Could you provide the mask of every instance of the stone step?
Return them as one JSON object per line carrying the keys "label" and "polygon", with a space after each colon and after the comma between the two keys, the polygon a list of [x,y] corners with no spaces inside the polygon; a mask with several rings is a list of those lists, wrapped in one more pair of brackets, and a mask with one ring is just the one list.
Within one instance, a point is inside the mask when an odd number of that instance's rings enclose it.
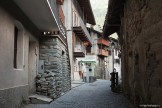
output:
{"label": "stone step", "polygon": [[54,100],[50,98],[49,97],[35,94],[30,96],[29,95],[30,102],[33,104],[48,104],[52,102]]}

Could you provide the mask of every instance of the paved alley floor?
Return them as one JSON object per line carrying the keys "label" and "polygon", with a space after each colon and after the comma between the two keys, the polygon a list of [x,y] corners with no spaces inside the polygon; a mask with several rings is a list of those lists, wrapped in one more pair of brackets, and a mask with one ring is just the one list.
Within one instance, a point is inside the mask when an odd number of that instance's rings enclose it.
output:
{"label": "paved alley floor", "polygon": [[92,83],[87,83],[83,84],[80,86],[74,88],[61,97],[56,100],[50,104],[41,105],[37,105],[31,104],[25,107],[26,108],[134,108],[125,97],[120,94],[115,93],[111,92],[110,87],[110,81],[104,80],[97,80],[96,82]]}
{"label": "paved alley floor", "polygon": [[77,81],[72,81],[71,84],[71,88],[77,87],[83,84],[84,84],[86,83],[81,80],[75,80]]}

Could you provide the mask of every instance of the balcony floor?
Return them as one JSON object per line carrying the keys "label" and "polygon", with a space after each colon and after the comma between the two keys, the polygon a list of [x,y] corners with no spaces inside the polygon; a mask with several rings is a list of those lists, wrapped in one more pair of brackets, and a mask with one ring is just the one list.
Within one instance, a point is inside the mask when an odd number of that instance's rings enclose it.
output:
{"label": "balcony floor", "polygon": [[83,41],[89,41],[84,32],[82,28],[80,27],[82,26],[77,26],[79,27],[73,27],[74,34],[75,32],[77,36]]}
{"label": "balcony floor", "polygon": [[74,57],[85,57],[85,54],[82,52],[74,52]]}

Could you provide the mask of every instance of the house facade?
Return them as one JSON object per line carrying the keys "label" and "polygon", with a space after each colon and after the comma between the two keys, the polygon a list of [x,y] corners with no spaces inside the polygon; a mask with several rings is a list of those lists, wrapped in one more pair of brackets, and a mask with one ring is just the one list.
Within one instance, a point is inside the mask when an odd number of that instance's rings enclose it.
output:
{"label": "house facade", "polygon": [[102,33],[98,31],[93,29],[94,28],[87,28],[91,36],[92,42],[92,47],[87,47],[87,53],[84,58],[80,58],[79,61],[79,65],[83,66],[81,68],[80,66],[80,71],[84,72],[83,73],[84,81],[88,82],[92,82],[95,81],[96,78],[101,79],[108,79],[109,75],[108,66],[108,59],[107,59],[109,55],[108,49],[109,47],[109,41],[106,40],[102,38]]}
{"label": "house facade", "polygon": [[90,0],[69,0],[64,2],[66,4],[64,8],[66,10],[65,14],[67,23],[65,23],[65,25],[67,29],[67,35],[69,51],[70,56],[71,70],[71,80],[79,80],[81,77],[81,75],[78,63],[79,59],[80,58],[84,58],[86,54],[86,48],[92,45],[92,42],[91,37],[86,27],[87,22],[88,23],[94,25],[95,25],[95,21],[94,17],[90,3]]}
{"label": "house facade", "polygon": [[95,55],[96,57],[96,65],[94,69],[94,77],[102,79],[107,79],[108,75],[108,62],[106,61],[108,56],[109,56],[108,47],[109,49],[109,41],[106,40],[102,38],[102,33],[98,31],[93,29],[94,28],[89,28],[89,32],[90,32],[92,38],[93,44],[91,48],[91,51],[87,54],[90,56],[91,56]]}
{"label": "house facade", "polygon": [[20,107],[30,94],[36,93],[37,89],[35,85],[36,85],[35,79],[37,75],[41,74],[41,72],[49,71],[54,73],[56,78],[54,88],[55,86],[55,93],[57,94],[56,99],[60,94],[69,90],[71,85],[70,82],[70,68],[69,55],[68,51],[66,30],[64,25],[65,21],[62,8],[62,1],[48,0],[41,1],[39,0],[29,0],[25,1],[17,0],[9,1],[11,0],[6,0],[4,1],[0,1],[0,45],[0,74],[1,72],[0,79],[1,83],[0,84],[0,107],[5,108],[16,108]]}

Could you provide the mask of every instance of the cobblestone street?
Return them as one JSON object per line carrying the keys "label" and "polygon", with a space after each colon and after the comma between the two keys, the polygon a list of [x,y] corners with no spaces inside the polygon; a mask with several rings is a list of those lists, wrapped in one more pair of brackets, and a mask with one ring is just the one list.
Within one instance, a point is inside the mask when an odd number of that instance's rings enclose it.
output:
{"label": "cobblestone street", "polygon": [[97,81],[93,83],[89,83],[83,84],[81,86],[73,88],[72,90],[67,93],[50,104],[41,105],[37,105],[31,104],[25,107],[26,108],[134,108],[129,102],[126,98],[119,94],[113,93],[111,91],[109,85],[110,87],[110,82],[106,80],[97,80]]}

